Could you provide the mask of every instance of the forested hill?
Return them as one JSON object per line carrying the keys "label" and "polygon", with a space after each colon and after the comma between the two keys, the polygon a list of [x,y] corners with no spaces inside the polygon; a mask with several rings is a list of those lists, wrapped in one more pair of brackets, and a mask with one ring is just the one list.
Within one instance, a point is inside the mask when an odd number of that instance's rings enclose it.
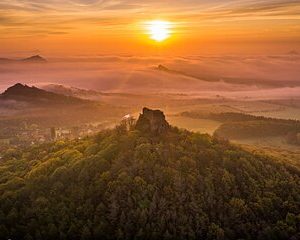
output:
{"label": "forested hill", "polygon": [[299,239],[300,205],[300,174],[298,169],[274,161],[268,157],[256,156],[215,138],[182,130],[169,126],[161,113],[145,109],[136,125],[124,122],[114,130],[103,131],[96,136],[68,142],[58,142],[28,149],[24,151],[8,150],[3,156],[0,163],[0,239],[170,239]]}

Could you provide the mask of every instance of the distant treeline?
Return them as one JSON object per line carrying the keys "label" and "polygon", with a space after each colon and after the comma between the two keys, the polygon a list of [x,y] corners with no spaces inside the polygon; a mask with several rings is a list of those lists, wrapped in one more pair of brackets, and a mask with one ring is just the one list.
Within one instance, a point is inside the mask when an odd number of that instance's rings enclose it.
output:
{"label": "distant treeline", "polygon": [[215,132],[216,136],[232,139],[248,138],[255,137],[269,137],[282,136],[286,137],[288,135],[295,135],[300,131],[300,127],[299,123],[297,124],[287,123],[278,121],[246,121],[244,122],[231,122],[222,124]]}
{"label": "distant treeline", "polygon": [[279,119],[261,116],[256,116],[248,114],[241,113],[235,112],[229,112],[213,113],[193,112],[184,112],[180,115],[187,117],[198,119],[209,119],[222,122],[230,122],[251,121],[272,121],[282,123],[287,123],[294,124],[296,123],[300,125],[300,121],[295,120]]}
{"label": "distant treeline", "polygon": [[255,116],[247,114],[234,112],[216,113],[189,112],[183,112],[182,116],[199,119],[209,119],[222,122],[223,124],[215,131],[215,135],[219,137],[230,139],[239,139],[255,137],[266,137],[281,136],[285,137],[288,143],[293,144],[300,144],[299,134],[300,132],[300,121],[294,120],[279,119],[263,117],[264,116]]}

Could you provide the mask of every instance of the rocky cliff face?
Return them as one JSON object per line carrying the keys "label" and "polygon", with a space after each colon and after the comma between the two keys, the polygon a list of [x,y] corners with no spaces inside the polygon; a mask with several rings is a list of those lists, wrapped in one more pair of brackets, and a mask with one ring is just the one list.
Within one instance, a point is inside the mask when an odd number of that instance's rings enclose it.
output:
{"label": "rocky cliff face", "polygon": [[166,121],[165,116],[163,112],[159,110],[153,110],[146,108],[144,108],[142,114],[140,115],[138,120],[136,124],[136,129],[140,130],[141,131],[147,132],[155,134],[161,134],[167,132],[170,127],[169,123]]}

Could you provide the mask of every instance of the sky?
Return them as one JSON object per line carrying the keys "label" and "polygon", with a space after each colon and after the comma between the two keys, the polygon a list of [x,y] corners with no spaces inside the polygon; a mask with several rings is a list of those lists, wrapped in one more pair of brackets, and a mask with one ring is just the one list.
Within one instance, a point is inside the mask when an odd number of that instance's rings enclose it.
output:
{"label": "sky", "polygon": [[[79,56],[109,54],[134,54],[138,55],[161,54],[181,55],[185,54],[226,53],[258,54],[271,53],[284,53],[292,51],[300,51],[300,0],[294,0],[156,0],[139,1],[134,0],[0,0],[0,57],[14,57],[38,54],[49,56]],[[147,23],[153,20],[169,21],[171,25],[170,39],[159,43],[152,40],[146,27]]]}

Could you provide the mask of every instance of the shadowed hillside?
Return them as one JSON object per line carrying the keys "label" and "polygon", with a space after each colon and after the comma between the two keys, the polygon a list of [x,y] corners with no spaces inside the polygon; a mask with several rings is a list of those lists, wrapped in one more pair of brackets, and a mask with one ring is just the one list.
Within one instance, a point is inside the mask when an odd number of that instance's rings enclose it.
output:
{"label": "shadowed hillside", "polygon": [[87,103],[89,101],[86,101],[73,97],[66,96],[57,94],[40,89],[33,86],[34,87],[29,87],[29,86],[18,83],[10,87],[4,92],[0,95],[0,100],[11,100],[24,102],[29,103],[35,105],[42,105],[46,104],[52,106],[50,105],[57,104],[62,104],[66,105],[71,104]]}

